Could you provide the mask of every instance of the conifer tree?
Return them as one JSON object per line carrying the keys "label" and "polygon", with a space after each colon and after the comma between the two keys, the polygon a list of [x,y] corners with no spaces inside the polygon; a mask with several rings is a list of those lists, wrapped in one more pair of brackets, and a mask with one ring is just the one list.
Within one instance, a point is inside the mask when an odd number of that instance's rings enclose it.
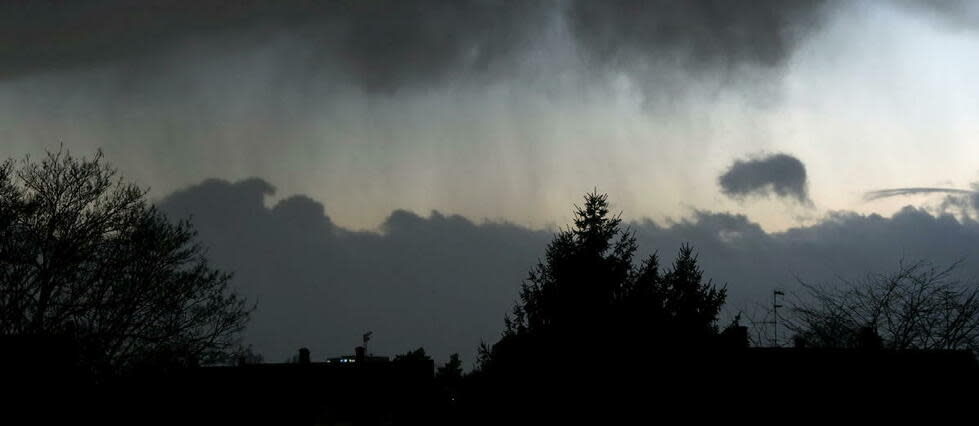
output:
{"label": "conifer tree", "polygon": [[657,253],[635,262],[638,245],[634,232],[623,226],[620,215],[612,215],[606,195],[593,192],[585,195],[583,205],[575,208],[573,225],[558,232],[546,249],[544,258],[532,269],[521,287],[512,315],[505,318],[505,329],[501,341],[492,347],[483,345],[480,350],[480,366],[488,367],[492,364],[515,362],[530,352],[556,354],[571,347],[594,348],[628,341],[637,350],[655,346],[684,348],[709,344],[718,333],[716,320],[726,295],[725,289],[719,289],[710,281],[705,282],[694,250],[688,245],[682,246],[670,269],[661,274]]}

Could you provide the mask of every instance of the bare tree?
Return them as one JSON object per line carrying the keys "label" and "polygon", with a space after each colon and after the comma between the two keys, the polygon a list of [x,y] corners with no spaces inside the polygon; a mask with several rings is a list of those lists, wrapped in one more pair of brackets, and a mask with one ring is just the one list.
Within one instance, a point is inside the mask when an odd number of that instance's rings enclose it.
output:
{"label": "bare tree", "polygon": [[79,349],[80,361],[98,377],[115,374],[143,365],[212,363],[224,358],[237,344],[237,335],[246,324],[251,308],[229,286],[230,274],[210,268],[204,256],[204,249],[195,242],[196,233],[187,221],[172,222],[145,201],[146,191],[119,178],[115,169],[103,164],[101,152],[91,159],[76,159],[63,149],[38,160],[7,161],[0,164],[0,335],[38,335],[72,339]]}
{"label": "bare tree", "polygon": [[916,349],[979,349],[979,285],[960,281],[954,278],[954,272],[961,261],[943,267],[921,260],[909,263],[902,260],[895,272],[887,274],[872,274],[860,282],[845,282],[836,286],[817,285],[801,282],[804,292],[792,305],[784,324],[806,345],[825,347],[854,347],[869,344],[878,344],[886,348],[899,350]]}

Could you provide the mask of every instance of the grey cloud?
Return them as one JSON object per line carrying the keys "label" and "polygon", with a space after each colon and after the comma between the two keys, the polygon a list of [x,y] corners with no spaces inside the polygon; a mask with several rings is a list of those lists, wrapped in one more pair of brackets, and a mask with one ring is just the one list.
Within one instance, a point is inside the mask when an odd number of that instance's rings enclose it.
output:
{"label": "grey cloud", "polygon": [[54,70],[150,61],[144,68],[158,69],[151,59],[163,52],[206,42],[225,50],[253,48],[275,37],[286,36],[313,50],[296,64],[323,79],[338,70],[369,91],[389,92],[407,86],[432,85],[458,79],[482,81],[510,73],[527,49],[541,39],[554,19],[565,20],[575,43],[600,70],[610,66],[640,75],[650,69],[633,65],[675,61],[677,55],[690,63],[688,69],[718,71],[746,63],[768,67],[780,65],[798,40],[819,22],[822,1],[761,1],[748,5],[720,0],[672,1],[546,1],[524,2],[497,0],[428,1],[329,1],[217,0],[142,2],[128,0],[84,1],[66,2],[17,1],[0,4],[0,29],[4,43],[0,78]]}
{"label": "grey cloud", "polygon": [[959,219],[951,215],[936,215],[909,205],[890,217],[843,212],[833,213],[814,225],[794,228],[778,233],[767,233],[743,215],[698,211],[690,218],[665,225],[646,220],[633,225],[640,236],[640,247],[657,247],[661,253],[671,253],[681,242],[690,242],[700,251],[706,275],[721,283],[727,282],[730,296],[728,310],[736,310],[767,303],[772,288],[779,287],[791,291],[798,290],[796,278],[831,284],[841,279],[861,279],[868,273],[892,271],[900,259],[928,259],[939,264],[966,258],[961,277],[979,276],[979,259],[969,258],[979,240],[979,224],[969,218]]}
{"label": "grey cloud", "polygon": [[64,68],[81,68],[119,62],[139,62],[159,53],[205,41],[229,49],[249,48],[279,36],[293,37],[298,43],[315,46],[315,51],[302,66],[322,68],[335,66],[355,77],[369,90],[392,90],[398,86],[441,80],[451,72],[482,71],[495,66],[531,37],[528,33],[535,26],[527,21],[541,21],[547,6],[553,6],[553,2],[519,2],[469,0],[448,2],[424,0],[402,1],[348,1],[202,0],[193,1],[169,0],[147,5],[143,2],[127,0],[69,2],[16,1],[0,4],[0,25],[7,40],[0,77]]}
{"label": "grey cloud", "polygon": [[374,331],[373,352],[393,354],[424,345],[429,352],[443,358],[456,351],[470,359],[481,339],[496,338],[503,316],[516,296],[517,286],[550,238],[550,233],[499,222],[475,223],[464,217],[433,212],[426,218],[401,209],[392,213],[377,232],[356,232],[334,225],[325,213],[323,205],[304,196],[291,196],[267,208],[263,202],[272,187],[261,180],[254,179],[233,183],[213,179],[175,193],[157,203],[160,209],[175,218],[191,217],[215,264],[235,272],[235,285],[259,304],[246,337],[268,360],[282,360],[304,345],[319,357],[350,352],[363,332]]}
{"label": "grey cloud", "polygon": [[[970,216],[979,213],[979,191],[973,191],[965,194],[951,195],[947,195],[943,201],[942,206],[942,211],[950,210],[950,208],[953,208],[963,216]],[[978,186],[977,184],[973,184],[974,188]]]}
{"label": "grey cloud", "polygon": [[773,194],[778,197],[793,199],[805,205],[813,204],[808,196],[808,186],[806,169],[803,163],[793,156],[786,154],[774,154],[761,157],[735,161],[717,180],[723,193],[728,196],[737,199],[741,199],[751,196],[768,196]]}
{"label": "grey cloud", "polygon": [[942,24],[953,25],[958,28],[971,29],[979,28],[979,9],[974,1],[970,0],[897,0],[896,3],[907,8],[911,9],[915,12],[922,12],[933,15],[943,20]]}
{"label": "grey cloud", "polygon": [[732,67],[744,63],[772,66],[780,65],[791,51],[797,41],[819,22],[823,0],[765,0],[748,3],[719,0],[682,1],[660,0],[656,1],[618,0],[598,2],[586,0],[572,0],[569,15],[574,34],[588,50],[602,60],[615,62],[663,59],[674,60],[671,54],[679,54],[690,60],[691,69],[697,70]]}
{"label": "grey cloud", "polygon": [[979,182],[973,182],[971,190],[967,190],[954,188],[920,187],[897,188],[869,191],[864,194],[864,199],[870,201],[885,198],[901,196],[928,194],[946,194],[938,207],[938,211],[956,213],[963,217],[971,217],[979,212]]}
{"label": "grey cloud", "polygon": [[979,182],[973,182],[971,190],[952,188],[932,188],[924,187],[883,189],[875,191],[870,191],[864,194],[864,199],[870,201],[885,198],[906,195],[933,194],[946,194],[938,206],[938,212],[955,214],[964,218],[969,218],[979,214]]}
{"label": "grey cloud", "polygon": [[[235,272],[234,284],[260,304],[246,337],[268,360],[283,360],[303,345],[311,348],[317,357],[349,352],[364,331],[374,331],[373,352],[393,355],[421,345],[441,359],[456,351],[471,361],[479,340],[494,341],[500,334],[503,315],[509,311],[523,277],[542,254],[552,232],[498,222],[477,223],[464,217],[433,212],[427,218],[401,209],[392,213],[377,232],[354,232],[330,222],[325,205],[302,195],[289,197],[268,208],[263,202],[273,188],[262,180],[252,179],[235,183],[213,179],[165,197],[157,206],[175,218],[191,216],[215,264]],[[688,218],[664,224],[645,219],[631,223],[644,252],[658,251],[668,262],[681,243],[690,242],[698,250],[706,276],[729,288],[729,312],[765,303],[773,286],[792,291],[797,276],[813,281],[834,281],[838,277],[859,278],[869,272],[890,271],[900,258],[927,258],[939,263],[955,260],[972,253],[979,242],[979,223],[908,207],[891,217],[841,212],[833,214],[814,225],[771,234],[743,215],[698,211]],[[979,276],[979,259],[967,259],[963,276]]]}
{"label": "grey cloud", "polygon": [[951,188],[919,187],[910,187],[906,188],[898,188],[878,190],[866,192],[864,195],[865,200],[869,201],[897,196],[941,193],[948,194],[972,194],[973,191]]}

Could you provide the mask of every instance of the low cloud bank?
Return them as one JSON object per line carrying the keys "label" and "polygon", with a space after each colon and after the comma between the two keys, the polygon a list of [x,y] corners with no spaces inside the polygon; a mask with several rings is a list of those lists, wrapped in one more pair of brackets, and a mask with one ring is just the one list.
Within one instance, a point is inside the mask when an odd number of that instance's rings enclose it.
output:
{"label": "low cloud bank", "polygon": [[[478,221],[433,211],[426,217],[404,210],[393,211],[377,232],[355,232],[334,224],[328,216],[329,205],[298,194],[267,207],[265,201],[275,188],[259,178],[233,182],[212,179],[165,197],[157,206],[176,219],[191,216],[215,265],[235,272],[234,285],[260,305],[245,336],[270,361],[283,361],[304,345],[318,358],[350,352],[365,331],[374,331],[370,350],[379,354],[396,354],[421,346],[441,360],[458,351],[470,364],[480,341],[495,342],[521,283],[552,237],[552,231],[531,229],[506,222]],[[891,217],[837,211],[815,225],[770,234],[743,215],[698,210],[686,219],[665,223],[644,220],[631,223],[644,252],[656,251],[669,262],[682,242],[691,242],[698,251],[706,276],[729,288],[728,312],[763,304],[775,285],[791,290],[797,276],[813,281],[833,281],[837,276],[858,278],[869,272],[891,270],[901,258],[927,258],[942,264],[970,254],[979,243],[979,225],[971,219],[933,213],[908,206]],[[979,277],[979,260],[967,258],[963,274]]]}

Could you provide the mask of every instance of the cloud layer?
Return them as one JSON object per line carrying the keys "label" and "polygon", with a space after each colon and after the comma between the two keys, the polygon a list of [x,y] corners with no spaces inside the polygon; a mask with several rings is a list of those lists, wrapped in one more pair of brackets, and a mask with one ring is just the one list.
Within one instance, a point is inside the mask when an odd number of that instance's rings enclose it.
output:
{"label": "cloud layer", "polygon": [[736,160],[718,179],[721,190],[725,195],[737,199],[742,199],[753,196],[766,197],[772,195],[783,198],[793,199],[801,204],[812,205],[808,195],[808,185],[806,169],[803,163],[791,155],[778,153],[744,160]]}
{"label": "cloud layer", "polygon": [[[750,6],[723,0],[507,1],[503,0],[407,1],[181,1],[0,1],[0,74],[0,157],[34,155],[62,144],[80,153],[101,149],[126,175],[162,194],[213,177],[232,180],[262,175],[287,192],[346,201],[329,209],[333,221],[356,229],[374,229],[393,209],[439,209],[477,218],[502,218],[538,228],[565,215],[564,202],[584,188],[601,187],[622,202],[629,218],[678,216],[684,206],[738,209],[772,230],[799,224],[799,215],[768,203],[739,203],[717,195],[716,175],[735,156],[753,152],[790,152],[806,161],[811,198],[823,208],[895,211],[897,204],[858,202],[863,188],[885,188],[902,178],[923,180],[943,169],[941,179],[956,182],[972,179],[976,109],[979,37],[969,30],[968,11],[905,2],[757,1]],[[853,181],[867,186],[846,191]],[[923,167],[898,167],[916,161]]]}
{"label": "cloud layer", "polygon": [[[553,233],[502,222],[475,222],[463,217],[433,212],[426,217],[402,210],[391,213],[378,232],[355,232],[333,224],[323,204],[303,195],[290,196],[272,205],[265,204],[275,189],[260,178],[233,183],[212,179],[168,196],[157,205],[174,218],[192,217],[215,265],[235,272],[234,285],[260,305],[245,337],[272,362],[288,358],[301,346],[312,348],[315,358],[350,352],[363,332],[374,331],[373,352],[393,355],[421,345],[440,360],[457,351],[470,361],[479,342],[496,340],[523,278],[542,253]],[[743,309],[750,311],[765,303],[775,285],[791,291],[797,276],[812,281],[833,281],[836,277],[859,278],[869,272],[891,270],[900,258],[927,258],[940,263],[970,255],[979,242],[979,223],[907,207],[891,217],[838,212],[811,226],[794,228],[782,233],[769,233],[743,215],[718,212],[696,211],[686,219],[664,223],[642,220],[630,223],[645,253],[656,250],[668,262],[682,242],[691,242],[698,251],[706,276],[729,288],[728,314]],[[965,276],[979,274],[979,259],[967,259]]]}
{"label": "cloud layer", "polygon": [[819,20],[820,1],[761,1],[749,7],[716,0],[700,0],[680,2],[619,0],[610,2],[562,1],[513,2],[500,0],[412,1],[295,1],[251,0],[230,2],[221,0],[155,2],[151,7],[125,0],[60,2],[6,2],[0,6],[0,26],[12,41],[6,48],[1,78],[53,70],[90,67],[114,63],[151,61],[154,55],[205,40],[215,41],[227,49],[254,47],[270,37],[284,36],[305,41],[316,47],[303,65],[318,73],[340,71],[369,91],[391,91],[408,86],[429,86],[466,76],[481,79],[507,74],[554,20],[566,21],[572,36],[595,63],[616,68],[677,60],[689,61],[692,69],[724,69],[744,63],[771,66],[780,65],[796,41]]}

